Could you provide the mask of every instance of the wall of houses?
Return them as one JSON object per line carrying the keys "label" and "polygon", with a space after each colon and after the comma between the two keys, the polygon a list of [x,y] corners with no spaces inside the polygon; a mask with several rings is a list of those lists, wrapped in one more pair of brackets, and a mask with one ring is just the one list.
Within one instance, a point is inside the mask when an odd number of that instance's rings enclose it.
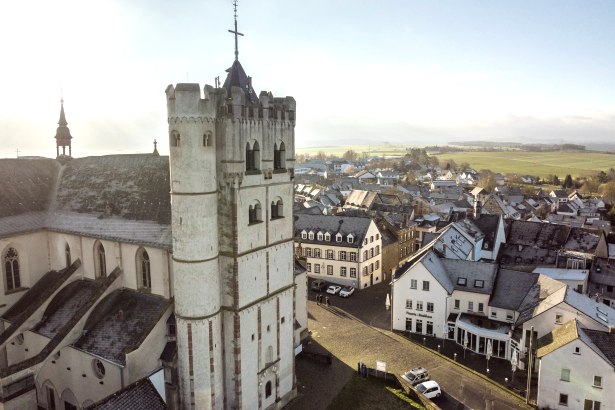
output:
{"label": "wall of houses", "polygon": [[6,344],[7,360],[9,366],[23,361],[37,355],[47,344],[50,340],[50,339],[29,330],[19,334]]}
{"label": "wall of houses", "polygon": [[[615,385],[615,370],[605,360],[579,339],[577,339],[540,358],[539,366],[538,395],[537,402],[539,408],[562,408],[581,409],[586,408],[586,400],[600,402],[600,409],[610,409],[615,408],[615,399],[610,388]],[[567,405],[562,404],[560,394],[567,395]],[[600,386],[595,385],[595,376],[601,377]],[[588,407],[594,409],[599,407]]]}
{"label": "wall of houses", "polygon": [[[469,313],[475,315],[487,315],[488,311],[488,305],[490,294],[486,294],[464,291],[454,290],[451,296],[451,309],[450,313],[456,314],[461,313]],[[456,308],[458,302],[460,308]],[[473,284],[469,284],[470,287]],[[482,312],[481,309],[481,304],[482,306]]]}

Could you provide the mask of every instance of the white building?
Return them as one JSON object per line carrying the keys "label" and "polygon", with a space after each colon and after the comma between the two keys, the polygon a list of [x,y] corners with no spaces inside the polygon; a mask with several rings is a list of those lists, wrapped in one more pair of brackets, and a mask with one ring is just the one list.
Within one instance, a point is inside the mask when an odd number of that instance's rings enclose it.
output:
{"label": "white building", "polygon": [[382,239],[377,226],[370,218],[364,217],[333,216],[298,214],[295,223],[295,245],[300,253],[307,259],[307,271],[309,277],[323,279],[330,282],[361,289],[382,282]]}
{"label": "white building", "polygon": [[615,385],[615,334],[612,327],[608,332],[585,329],[578,321],[574,319],[557,328],[543,338],[538,341],[537,356],[539,360],[538,394],[537,401],[538,408],[565,408],[599,410],[615,408],[615,400],[610,389]]}

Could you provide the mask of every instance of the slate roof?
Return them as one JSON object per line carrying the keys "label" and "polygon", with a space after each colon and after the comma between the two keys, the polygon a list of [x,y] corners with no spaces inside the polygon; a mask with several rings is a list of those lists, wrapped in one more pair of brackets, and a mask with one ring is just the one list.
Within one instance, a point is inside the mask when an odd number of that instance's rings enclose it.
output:
{"label": "slate roof", "polygon": [[420,261],[423,265],[432,275],[446,290],[448,294],[451,294],[454,288],[454,285],[443,263],[445,260],[438,257],[434,251],[430,251],[423,256]]}
{"label": "slate roof", "polygon": [[615,332],[605,332],[597,330],[589,329],[580,329],[591,341],[611,364],[611,365],[615,367]]}
{"label": "slate roof", "polygon": [[120,409],[141,410],[166,410],[168,408],[152,383],[148,378],[144,378],[130,385],[108,397],[86,408],[92,410],[116,410]]}
{"label": "slate roof", "polygon": [[82,279],[74,281],[67,285],[59,292],[55,296],[46,309],[42,319],[33,329],[35,331],[49,338],[53,338],[62,327],[65,324],[70,321],[77,312],[90,301],[101,287],[101,283],[91,280]]}
{"label": "slate roof", "polygon": [[166,344],[164,349],[160,356],[160,360],[167,362],[172,362],[174,359],[176,355],[177,351],[177,345],[176,341],[171,341]]}
{"label": "slate roof", "polygon": [[[445,269],[453,285],[455,290],[465,291],[477,293],[491,294],[493,289],[498,267],[497,264],[471,261],[442,258],[441,262]],[[459,278],[466,278],[466,285],[461,285],[457,282]],[[483,281],[483,288],[474,285],[476,280]]]}
{"label": "slate roof", "polygon": [[520,314],[517,320],[517,325],[522,323],[554,306],[564,300],[566,292],[566,285],[561,282],[552,279],[544,275],[539,275],[535,283],[531,286],[518,309]]}
{"label": "slate roof", "polygon": [[148,244],[155,246],[171,248],[170,224],[171,218],[169,171],[168,158],[147,154],[131,155],[115,155],[74,159],[67,161],[64,166],[52,159],[0,160],[0,188],[4,189],[2,202],[0,206],[0,237],[46,229],[103,238]]}
{"label": "slate roof", "polygon": [[506,269],[501,269],[497,276],[489,303],[490,306],[505,309],[518,311],[522,302],[530,290],[535,284],[538,278],[538,274],[523,272]]}
{"label": "slate roof", "polygon": [[238,60],[235,60],[230,68],[225,71],[228,73],[223,86],[226,89],[228,97],[232,97],[232,87],[238,87],[242,89],[246,95],[247,100],[254,103],[258,101],[258,97],[255,92],[248,77],[243,68]]}
{"label": "slate roof", "polygon": [[485,235],[485,243],[489,244],[487,250],[493,250],[494,241],[497,234],[498,226],[500,218],[498,215],[480,215],[480,217],[473,220],[474,225]]}
{"label": "slate roof", "polygon": [[137,348],[160,319],[172,302],[159,296],[143,293],[130,289],[122,288],[111,293],[97,305],[84,326],[84,334],[74,343],[75,347],[104,358],[119,365],[125,365],[125,355]]}
{"label": "slate roof", "polygon": [[[299,239],[302,243],[321,243],[324,241],[317,241],[317,232],[329,233],[331,236],[330,244],[334,245],[353,246],[358,247],[361,245],[372,220],[366,217],[340,216],[312,215],[301,214],[297,214],[295,221],[295,237]],[[307,232],[313,231],[315,233],[314,240],[302,239],[301,233],[304,229]],[[339,243],[335,241],[335,236],[339,231],[343,236],[343,241]],[[354,236],[354,240],[352,244],[347,242],[347,237],[350,233]]]}

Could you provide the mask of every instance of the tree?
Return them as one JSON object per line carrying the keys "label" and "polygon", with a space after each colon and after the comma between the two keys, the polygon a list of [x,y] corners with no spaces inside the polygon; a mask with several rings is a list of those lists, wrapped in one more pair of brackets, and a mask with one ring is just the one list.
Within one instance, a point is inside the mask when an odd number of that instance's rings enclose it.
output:
{"label": "tree", "polygon": [[497,184],[495,179],[495,175],[492,171],[488,170],[480,170],[479,177],[478,181],[477,186],[481,187],[489,192],[493,191]]}
{"label": "tree", "polygon": [[544,179],[544,183],[549,184],[556,185],[560,185],[560,181],[557,175],[550,174]]}
{"label": "tree", "polygon": [[318,151],[317,155],[316,153],[316,158],[321,161],[326,159],[327,157],[326,153],[323,151]]}
{"label": "tree", "polygon": [[417,177],[415,172],[413,171],[408,171],[405,176],[405,182],[407,183],[411,183],[416,181]]}
{"label": "tree", "polygon": [[359,153],[358,153],[351,149],[352,150],[347,150],[343,155],[342,157],[347,160],[350,161],[356,161],[359,157]]}
{"label": "tree", "polygon": [[601,186],[600,191],[602,196],[605,201],[611,204],[615,204],[615,181],[611,181]]}
{"label": "tree", "polygon": [[563,188],[572,188],[574,185],[572,178],[570,174],[567,174],[564,181],[562,185]]}

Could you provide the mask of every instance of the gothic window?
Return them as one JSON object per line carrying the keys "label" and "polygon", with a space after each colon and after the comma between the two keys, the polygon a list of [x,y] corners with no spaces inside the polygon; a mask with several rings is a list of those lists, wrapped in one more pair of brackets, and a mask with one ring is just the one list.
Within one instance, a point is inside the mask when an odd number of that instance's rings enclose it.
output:
{"label": "gothic window", "polygon": [[274,144],[274,169],[284,169],[285,167],[285,146],[283,142],[280,142],[279,147],[278,144]]}
{"label": "gothic window", "polygon": [[71,254],[70,247],[68,243],[66,243],[65,246],[65,257],[66,267],[68,268],[71,264]]}
{"label": "gothic window", "polygon": [[249,141],[246,145],[246,171],[254,171],[260,169],[260,150],[259,145],[256,140],[251,148]]}
{"label": "gothic window", "polygon": [[257,200],[254,204],[249,206],[249,224],[252,224],[257,223],[262,221],[261,216],[261,205],[260,205]]}
{"label": "gothic window", "polygon": [[170,146],[173,147],[179,147],[180,145],[180,135],[178,131],[174,130],[170,132]]}
{"label": "gothic window", "polygon": [[269,398],[271,396],[272,392],[272,382],[268,380],[265,386],[265,394],[266,398]]}
{"label": "gothic window", "polygon": [[144,248],[139,248],[136,255],[137,273],[138,287],[145,289],[151,289],[151,278],[150,261],[149,256],[147,252]]}
{"label": "gothic window", "polygon": [[96,241],[94,248],[94,257],[95,273],[95,277],[98,278],[106,276],[106,264],[105,251],[104,247],[101,242]]}
{"label": "gothic window", "polygon": [[281,199],[276,200],[278,201],[275,200],[271,202],[271,219],[276,219],[284,217],[283,212],[283,203]]}
{"label": "gothic window", "polygon": [[9,248],[6,252],[3,259],[4,263],[5,276],[6,286],[5,291],[10,291],[21,287],[20,276],[20,272],[19,259],[18,254],[15,248]]}
{"label": "gothic window", "polygon": [[211,147],[212,145],[212,133],[208,131],[209,132],[204,133],[203,136],[203,146],[206,147]]}

